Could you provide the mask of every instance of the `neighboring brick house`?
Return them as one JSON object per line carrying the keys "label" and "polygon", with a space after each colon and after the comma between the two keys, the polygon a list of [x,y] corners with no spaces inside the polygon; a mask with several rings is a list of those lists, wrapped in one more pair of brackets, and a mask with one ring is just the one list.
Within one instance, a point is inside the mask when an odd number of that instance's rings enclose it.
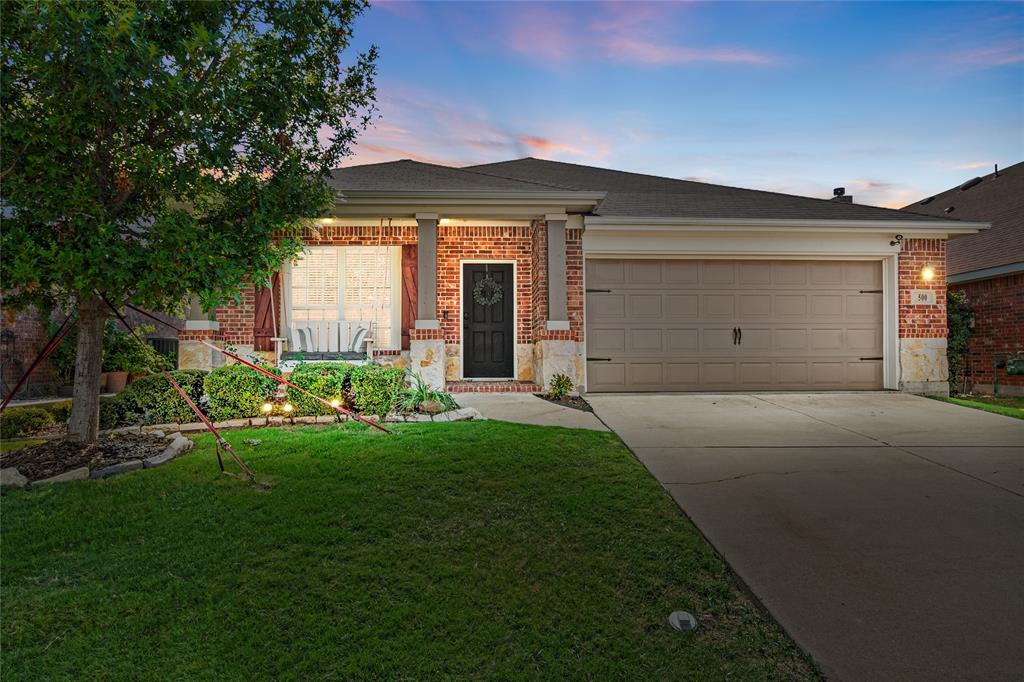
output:
{"label": "neighboring brick house", "polygon": [[528,158],[460,169],[405,160],[344,168],[332,175],[338,199],[333,209],[305,230],[306,252],[294,263],[285,264],[271,287],[248,291],[239,305],[218,309],[212,321],[196,315],[181,338],[181,365],[208,367],[222,361],[199,341],[225,342],[243,350],[269,351],[286,338],[289,352],[302,348],[304,358],[336,359],[359,348],[359,333],[371,326],[375,360],[408,366],[433,385],[458,390],[536,390],[558,373],[566,373],[582,391],[893,390],[946,393],[944,247],[949,235],[973,233],[988,226],[853,204],[846,196],[829,201]]}
{"label": "neighboring brick house", "polygon": [[964,378],[967,390],[980,393],[1024,394],[1024,375],[1012,375],[997,365],[1005,363],[1008,355],[1024,352],[1024,162],[970,181],[907,206],[902,210],[937,216],[952,217],[962,220],[991,222],[991,228],[975,234],[961,236],[949,241],[946,248],[946,278],[949,288],[966,292],[974,320]]}

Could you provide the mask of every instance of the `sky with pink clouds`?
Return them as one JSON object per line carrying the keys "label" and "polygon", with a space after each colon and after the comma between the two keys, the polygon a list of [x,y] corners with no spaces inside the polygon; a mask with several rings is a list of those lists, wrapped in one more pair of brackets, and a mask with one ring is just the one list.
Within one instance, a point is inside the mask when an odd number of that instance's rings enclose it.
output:
{"label": "sky with pink clouds", "polygon": [[897,207],[1024,158],[1024,3],[865,3],[403,2],[377,1],[356,23],[356,48],[379,45],[379,119],[360,139],[349,165],[407,158],[458,166],[529,156],[827,198],[834,186],[845,186],[857,202]]}

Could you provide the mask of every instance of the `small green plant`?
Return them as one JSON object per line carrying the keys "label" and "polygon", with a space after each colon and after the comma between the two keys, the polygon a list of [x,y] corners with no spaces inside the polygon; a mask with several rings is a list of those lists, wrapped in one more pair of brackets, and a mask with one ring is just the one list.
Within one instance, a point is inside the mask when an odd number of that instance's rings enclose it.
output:
{"label": "small green plant", "polygon": [[[277,389],[278,382],[255,370],[239,363],[218,367],[206,375],[203,383],[208,402],[208,410],[211,418],[216,421],[257,416],[261,415],[261,405],[272,399]],[[263,367],[274,374],[281,374],[276,368]]]}
{"label": "small green plant", "polygon": [[561,400],[565,398],[571,393],[574,388],[572,380],[564,373],[558,373],[553,376],[549,384],[548,397],[553,400]]}
{"label": "small green plant", "polygon": [[405,412],[414,412],[431,403],[436,404],[438,410],[422,410],[437,412],[455,409],[459,406],[450,394],[442,390],[433,389],[425,382],[420,374],[409,372],[413,386],[401,390],[399,401],[399,409]]}
{"label": "small green plant", "polygon": [[53,416],[45,409],[41,407],[26,407],[7,410],[0,414],[0,437],[7,439],[32,435],[54,424]]}
{"label": "small green plant", "polygon": [[[336,400],[341,404],[346,404],[350,377],[354,369],[353,365],[345,363],[316,362],[298,365],[288,378],[290,382],[320,398],[330,401]],[[336,413],[333,409],[310,396],[289,387],[287,391],[287,399],[295,408],[293,414],[297,416],[314,415],[331,415]]]}
{"label": "small green plant", "polygon": [[405,382],[405,374],[402,369],[371,364],[354,367],[350,380],[356,408],[362,412],[383,417],[394,410]]}

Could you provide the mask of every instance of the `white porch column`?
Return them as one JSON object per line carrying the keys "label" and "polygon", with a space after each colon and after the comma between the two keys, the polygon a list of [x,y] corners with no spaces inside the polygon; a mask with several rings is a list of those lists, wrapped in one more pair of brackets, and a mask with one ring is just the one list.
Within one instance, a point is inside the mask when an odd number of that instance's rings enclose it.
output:
{"label": "white porch column", "polygon": [[414,327],[410,332],[410,368],[434,389],[443,390],[445,386],[445,346],[443,335],[437,315],[437,214],[416,214],[418,228],[417,245],[417,317]]}

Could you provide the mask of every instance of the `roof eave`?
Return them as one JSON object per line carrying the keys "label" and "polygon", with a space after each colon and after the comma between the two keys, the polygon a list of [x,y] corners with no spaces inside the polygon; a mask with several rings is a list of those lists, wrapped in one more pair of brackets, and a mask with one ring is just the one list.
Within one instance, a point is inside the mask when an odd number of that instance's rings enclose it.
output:
{"label": "roof eave", "polygon": [[972,234],[990,227],[988,222],[965,222],[940,219],[935,221],[915,220],[854,220],[792,219],[759,219],[661,217],[594,216],[585,216],[585,225],[588,230],[616,230],[626,227],[651,231],[700,231],[704,230],[753,232],[772,231],[788,232],[801,231],[826,232],[834,231],[851,232],[892,233],[942,235]]}

